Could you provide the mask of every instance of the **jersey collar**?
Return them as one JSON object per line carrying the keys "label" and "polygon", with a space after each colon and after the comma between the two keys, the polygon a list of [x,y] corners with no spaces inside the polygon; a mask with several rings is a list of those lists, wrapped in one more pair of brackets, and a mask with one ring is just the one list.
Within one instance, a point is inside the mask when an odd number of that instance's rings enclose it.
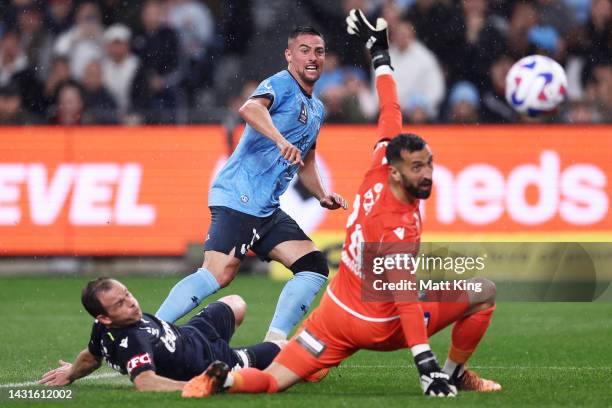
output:
{"label": "jersey collar", "polygon": [[286,69],[287,72],[295,82],[301,91],[306,97],[311,98],[312,98],[312,94],[310,94],[303,88],[302,87],[295,77],[294,77],[288,69]]}

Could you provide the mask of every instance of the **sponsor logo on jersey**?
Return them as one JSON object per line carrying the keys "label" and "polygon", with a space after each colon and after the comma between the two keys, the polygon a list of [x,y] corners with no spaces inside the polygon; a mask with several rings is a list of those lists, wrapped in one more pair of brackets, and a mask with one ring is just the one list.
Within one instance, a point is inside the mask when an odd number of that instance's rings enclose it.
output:
{"label": "sponsor logo on jersey", "polygon": [[127,363],[126,368],[129,375],[133,370],[146,365],[150,365],[151,363],[151,359],[149,354],[148,353],[144,353],[136,356],[130,359]]}
{"label": "sponsor logo on jersey", "polygon": [[170,353],[174,353],[176,349],[176,343],[177,337],[171,327],[166,321],[160,320],[161,323],[164,330],[164,335],[159,339],[162,341],[166,348]]}
{"label": "sponsor logo on jersey", "polygon": [[143,330],[150,334],[151,335],[157,337],[159,337],[159,329],[154,328],[150,327],[139,327],[139,330]]}

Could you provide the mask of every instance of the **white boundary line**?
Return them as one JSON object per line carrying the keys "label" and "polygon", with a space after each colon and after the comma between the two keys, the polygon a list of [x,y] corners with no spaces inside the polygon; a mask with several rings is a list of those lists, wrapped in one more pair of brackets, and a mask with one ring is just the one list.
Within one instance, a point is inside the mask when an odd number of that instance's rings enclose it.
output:
{"label": "white boundary line", "polygon": [[[26,387],[39,385],[37,381],[31,381],[27,382],[15,383],[0,384],[0,388],[11,388]],[[83,379],[84,380],[95,380],[107,378],[112,378],[117,377],[121,375],[120,373],[114,373],[105,373],[93,374]]]}
{"label": "white boundary line", "polygon": [[[565,367],[561,366],[471,366],[471,368],[478,369],[515,370],[533,370],[537,369],[550,370],[598,370],[607,371],[612,370],[612,367],[581,367],[569,366]],[[395,369],[403,369],[414,368],[414,366],[408,365],[354,365],[350,364],[337,367],[337,368],[342,369],[380,368]],[[103,373],[90,375],[82,380],[96,380],[108,378],[113,378],[121,376],[121,373]],[[34,386],[38,385],[38,381],[31,381],[27,382],[15,383],[0,384],[0,388],[13,388]]]}
{"label": "white boundary line", "polygon": [[[481,369],[489,369],[512,370],[530,370],[534,369],[553,370],[612,370],[612,367],[581,367],[569,366],[565,367],[561,366],[471,366],[468,368]],[[394,369],[411,368],[415,367],[412,365],[354,365],[351,364],[337,367],[341,369],[364,368],[390,368]]]}

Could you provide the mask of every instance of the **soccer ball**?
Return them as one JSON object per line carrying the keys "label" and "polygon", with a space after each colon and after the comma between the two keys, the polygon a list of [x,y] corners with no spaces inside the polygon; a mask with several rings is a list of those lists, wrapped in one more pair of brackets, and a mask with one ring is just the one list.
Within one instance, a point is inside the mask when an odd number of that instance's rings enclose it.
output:
{"label": "soccer ball", "polygon": [[512,66],[506,77],[506,100],[517,112],[533,117],[554,113],[559,105],[565,100],[567,92],[567,77],[562,67],[555,61],[549,57],[538,55],[532,55],[521,59]]}

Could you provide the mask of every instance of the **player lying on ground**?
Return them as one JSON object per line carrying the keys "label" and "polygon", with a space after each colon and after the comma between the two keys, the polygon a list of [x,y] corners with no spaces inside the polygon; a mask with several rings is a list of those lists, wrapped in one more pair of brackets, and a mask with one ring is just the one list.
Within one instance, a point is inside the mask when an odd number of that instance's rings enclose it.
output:
{"label": "player lying on ground", "polygon": [[247,305],[240,296],[230,295],[210,304],[185,324],[179,327],[142,312],[138,302],[123,284],[116,280],[102,277],[89,282],[82,292],[82,302],[84,307],[95,319],[88,348],[81,351],[73,364],[60,360],[60,367],[45,373],[39,383],[51,386],[64,386],[88,375],[100,367],[103,357],[114,370],[128,375],[139,391],[181,391],[186,381],[203,372],[212,361],[219,360],[231,367],[249,367],[266,368],[278,353],[283,342],[267,342],[240,349],[230,348],[229,342],[235,330],[243,321]]}
{"label": "player lying on ground", "polygon": [[318,171],[315,149],[317,137],[325,114],[322,102],[312,93],[314,85],[321,75],[325,58],[325,43],[321,34],[311,27],[299,27],[289,36],[285,56],[288,65],[286,69],[262,81],[252,95],[239,110],[247,125],[237,147],[212,184],[208,203],[211,214],[211,223],[204,246],[205,255],[202,267],[176,284],[155,315],[162,319],[172,323],[193,309],[205,298],[231,282],[247,252],[251,250],[263,259],[279,261],[295,274],[281,293],[265,340],[286,339],[288,334],[306,313],[313,299],[327,280],[328,267],[326,258],[295,221],[279,208],[279,198],[287,189],[296,173],[308,191],[318,199],[322,207],[332,210],[348,208],[346,202],[340,195],[325,190]]}
{"label": "player lying on ground", "polygon": [[[421,224],[418,201],[430,197],[432,186],[433,159],[431,149],[418,135],[401,134],[402,120],[388,51],[387,22],[380,18],[374,28],[358,10],[352,10],[347,20],[349,34],[361,37],[371,53],[380,105],[378,128],[379,137],[374,149],[372,162],[358,191],[349,220],[338,273],[330,283],[319,305],[307,319],[297,333],[265,371],[248,368],[232,374],[224,363],[214,362],[204,374],[193,379],[184,387],[183,396],[197,397],[225,391],[244,393],[272,393],[284,390],[319,371],[336,366],[360,349],[390,351],[407,348],[412,352],[424,394],[434,396],[456,396],[457,390],[498,391],[502,387],[493,381],[481,379],[474,372],[467,370],[465,364],[488,328],[495,305],[495,285],[481,278],[482,292],[468,292],[465,300],[449,302],[391,300],[364,302],[361,298],[361,271],[359,265],[361,243],[403,243],[414,246],[420,242]],[[429,337],[454,322],[452,340],[446,364],[441,369],[429,345]]]}

